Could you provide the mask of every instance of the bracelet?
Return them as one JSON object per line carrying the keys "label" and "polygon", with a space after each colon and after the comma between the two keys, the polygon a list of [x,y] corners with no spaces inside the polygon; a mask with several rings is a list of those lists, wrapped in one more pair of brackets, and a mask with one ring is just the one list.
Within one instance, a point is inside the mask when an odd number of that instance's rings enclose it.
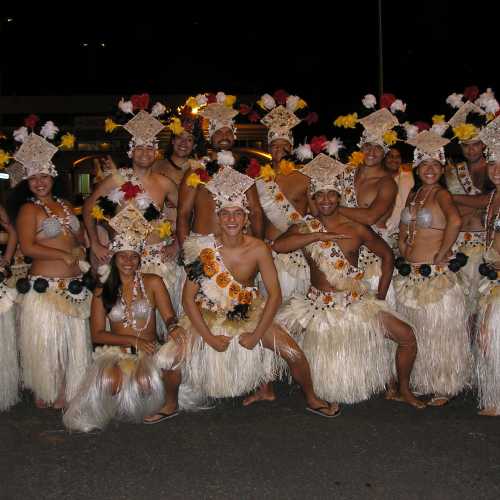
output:
{"label": "bracelet", "polygon": [[167,326],[166,324],[167,333],[169,334],[175,329],[178,327],[178,319],[175,317]]}

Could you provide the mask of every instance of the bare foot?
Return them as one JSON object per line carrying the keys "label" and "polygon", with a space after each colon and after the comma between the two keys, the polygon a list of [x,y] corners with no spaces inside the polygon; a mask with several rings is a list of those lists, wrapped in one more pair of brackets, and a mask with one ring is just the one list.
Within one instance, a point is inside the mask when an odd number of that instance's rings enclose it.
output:
{"label": "bare foot", "polygon": [[478,412],[478,415],[485,416],[495,417],[496,416],[500,416],[500,410],[497,410],[493,408],[486,408]]}
{"label": "bare foot", "polygon": [[402,402],[406,403],[413,407],[417,409],[423,409],[427,406],[426,403],[416,398],[411,391],[400,391],[388,390],[385,395],[385,399],[390,400]]}
{"label": "bare foot", "polygon": [[442,407],[449,403],[449,398],[445,396],[436,396],[436,395],[426,404],[429,406],[438,407]]}
{"label": "bare foot", "polygon": [[338,414],[340,411],[340,405],[337,403],[329,403],[321,399],[315,397],[307,400],[307,407],[313,410],[320,410],[320,412],[326,416],[332,416]]}
{"label": "bare foot", "polygon": [[269,384],[264,384],[259,387],[254,393],[246,397],[243,401],[243,406],[248,406],[256,402],[261,401],[272,401],[276,400],[276,396],[272,384],[268,383]]}

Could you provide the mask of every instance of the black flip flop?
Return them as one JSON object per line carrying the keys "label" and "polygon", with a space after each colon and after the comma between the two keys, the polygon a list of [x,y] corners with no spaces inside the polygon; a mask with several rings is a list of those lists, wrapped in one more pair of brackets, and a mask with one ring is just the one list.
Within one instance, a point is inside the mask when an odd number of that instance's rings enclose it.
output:
{"label": "black flip flop", "polygon": [[306,407],[306,410],[310,412],[320,416],[324,418],[328,418],[329,419],[338,417],[341,413],[341,406],[339,405],[336,411],[331,415],[326,414],[321,410],[327,410],[331,407],[327,406],[323,406],[316,408]]}
{"label": "black flip flop", "polygon": [[147,425],[153,425],[161,422],[165,420],[173,418],[177,416],[178,416],[179,412],[177,410],[173,412],[168,414],[161,412],[156,413],[156,415],[160,415],[160,419],[150,421],[144,420],[143,419],[143,423]]}

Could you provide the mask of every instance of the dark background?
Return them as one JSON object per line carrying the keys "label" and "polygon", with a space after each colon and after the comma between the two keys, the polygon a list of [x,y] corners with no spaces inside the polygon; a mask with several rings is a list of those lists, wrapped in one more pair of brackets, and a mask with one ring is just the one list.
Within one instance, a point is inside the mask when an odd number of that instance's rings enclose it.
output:
{"label": "dark background", "polygon": [[[322,133],[333,134],[332,121],[337,115],[357,110],[364,93],[379,94],[378,0],[342,2],[306,2],[294,6],[289,2],[247,2],[190,4],[174,3],[125,5],[114,2],[97,4],[78,2],[50,5],[43,10],[21,9],[14,4],[1,8],[0,95],[125,95],[146,92],[167,98],[173,94],[193,95],[207,91],[257,95],[283,88],[302,97],[319,113]],[[467,5],[450,1],[403,2],[382,0],[384,91],[393,93],[407,103],[409,119],[430,121],[432,114],[445,111],[445,99],[451,92],[462,92],[465,86],[476,84],[482,92],[488,87],[498,88],[497,54],[498,44],[491,3],[478,1]]]}

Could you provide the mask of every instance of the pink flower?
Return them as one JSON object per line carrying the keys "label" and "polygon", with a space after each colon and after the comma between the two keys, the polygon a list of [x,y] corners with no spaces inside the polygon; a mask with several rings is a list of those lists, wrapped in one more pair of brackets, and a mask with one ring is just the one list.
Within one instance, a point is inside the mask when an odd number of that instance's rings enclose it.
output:
{"label": "pink flower", "polygon": [[132,105],[134,110],[138,109],[143,110],[147,108],[148,108],[150,99],[149,94],[145,93],[144,94],[138,95],[133,95],[131,98]]}
{"label": "pink flower", "polygon": [[380,103],[380,108],[390,108],[390,107],[396,99],[396,97],[392,94],[386,93],[381,96]]}
{"label": "pink flower", "polygon": [[327,141],[326,137],[323,135],[321,136],[317,136],[312,138],[310,144],[311,149],[315,155],[319,154],[320,152],[324,150],[326,145]]}
{"label": "pink flower", "polygon": [[476,100],[479,95],[479,89],[478,87],[474,85],[475,86],[468,86],[464,91],[464,97],[468,100],[472,102]]}

